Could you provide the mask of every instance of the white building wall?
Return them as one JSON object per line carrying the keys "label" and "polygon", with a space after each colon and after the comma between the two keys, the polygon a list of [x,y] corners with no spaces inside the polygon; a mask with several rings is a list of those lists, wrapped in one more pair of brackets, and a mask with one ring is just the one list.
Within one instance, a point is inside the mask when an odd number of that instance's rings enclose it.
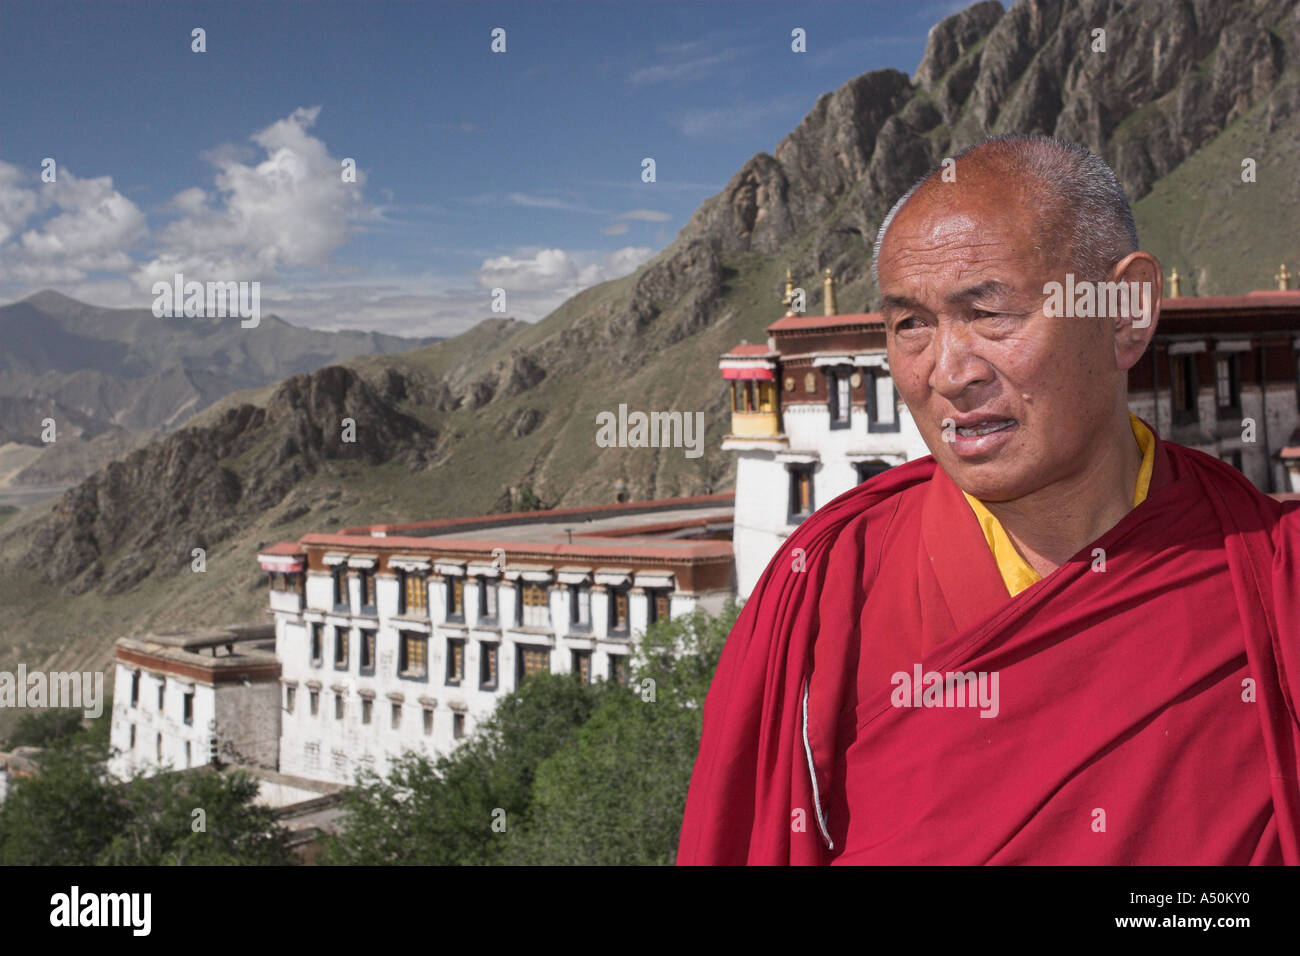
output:
{"label": "white building wall", "polygon": [[[114,753],[108,764],[110,773],[124,780],[136,771],[151,775],[162,769],[181,769],[208,763],[217,714],[214,687],[140,668],[139,700],[134,707],[131,702],[131,677],[137,668],[119,661],[115,666],[114,699],[110,739]],[[184,694],[192,688],[194,694],[192,722],[186,723],[183,718]],[[163,688],[163,708],[158,708],[157,693],[160,684]],[[131,741],[131,727],[135,729],[134,746]],[[158,749],[159,735],[162,739],[161,758]],[[190,744],[188,759],[185,744]]]}
{"label": "white building wall", "polygon": [[[516,689],[517,658],[523,646],[548,648],[552,673],[571,672],[573,650],[590,651],[593,680],[608,677],[611,657],[629,654],[648,617],[646,592],[636,587],[630,595],[631,638],[608,636],[608,593],[599,585],[591,589],[592,632],[569,632],[569,592],[567,586],[552,586],[549,594],[550,628],[519,627],[515,625],[519,590],[510,580],[499,581],[497,624],[478,620],[478,585],[471,579],[466,582],[466,622],[445,621],[445,576],[429,575],[429,613],[418,618],[397,618],[397,577],[378,576],[375,673],[361,675],[358,631],[352,629],[347,670],[334,669],[329,622],[352,624],[364,618],[312,611],[329,603],[311,596],[320,592],[309,584],[305,620],[277,614],[277,652],[281,662],[279,768],[282,773],[348,784],[364,766],[386,776],[401,753],[414,750],[432,757],[450,752],[460,743],[453,733],[455,713],[464,713],[464,738],[468,737],[505,694]],[[397,676],[400,632],[403,628],[430,634],[427,680],[414,680]],[[464,678],[459,686],[446,683],[447,641],[452,637],[465,639]],[[705,601],[721,606],[730,592],[697,595],[674,592],[670,600],[671,616],[686,614]],[[493,690],[480,688],[480,665],[485,646],[497,646],[497,687]],[[314,620],[326,623],[321,665],[311,663],[308,624]],[[422,698],[432,703],[432,733],[425,733]],[[309,701],[313,682],[320,692],[318,713],[312,717]],[[343,719],[335,718],[335,686],[343,690]],[[392,725],[393,694],[402,697],[398,727]],[[295,687],[294,711],[286,711],[285,687]],[[370,723],[363,721],[363,694],[372,701]]]}
{"label": "white building wall", "polygon": [[[790,455],[815,455],[813,478],[813,503],[816,510],[853,488],[859,482],[855,463],[877,461],[893,466],[930,454],[902,400],[895,402],[892,378],[880,374],[876,379],[879,425],[898,420],[898,432],[871,432],[865,403],[856,403],[850,410],[849,427],[832,429],[828,404],[789,405],[782,408],[782,421]],[[781,451],[745,448],[737,441],[737,473],[733,538],[738,595],[748,598],[768,564],[797,525],[789,523],[790,475]]]}

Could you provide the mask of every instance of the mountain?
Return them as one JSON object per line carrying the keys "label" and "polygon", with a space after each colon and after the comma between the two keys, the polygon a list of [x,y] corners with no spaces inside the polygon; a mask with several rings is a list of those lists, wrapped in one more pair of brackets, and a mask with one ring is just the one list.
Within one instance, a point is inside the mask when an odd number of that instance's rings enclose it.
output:
{"label": "mountain", "polygon": [[[83,303],[51,290],[0,308],[0,482],[15,485],[52,484],[82,478],[155,431],[169,431],[225,395],[359,356],[402,351],[432,342],[435,338],[414,339],[361,331],[327,332],[295,327],[271,315],[247,330],[236,319],[156,318],[149,309],[105,309]],[[42,439],[42,421],[49,416],[56,420],[58,441],[48,446]],[[23,463],[16,469],[5,469],[5,461]]]}
{"label": "mountain", "polygon": [[[536,324],[492,319],[455,338],[398,354],[360,357],[217,400],[178,430],[108,465],[57,500],[19,514],[0,527],[0,599],[11,622],[0,663],[43,660],[48,668],[103,661],[115,637],[149,628],[262,619],[266,592],[254,558],[258,547],[308,531],[508,509],[525,486],[550,505],[608,502],[620,477],[635,498],[705,493],[730,487],[735,460],[718,448],[729,418],[716,357],[744,339],[759,342],[780,311],[786,267],[808,287],[811,312],[819,308],[821,269],[833,269],[843,312],[874,306],[869,259],[878,224],[896,197],[931,166],[987,133],[1052,133],[1080,140],[1113,164],[1131,192],[1144,245],[1189,279],[1188,292],[1218,294],[1265,287],[1280,261],[1300,262],[1298,179],[1291,168],[1300,140],[1300,19],[1297,0],[1228,4],[1210,0],[1134,0],[1130,2],[1023,0],[1005,11],[996,3],[980,3],[935,25],[915,75],[880,69],[857,77],[818,99],[804,120],[769,153],[758,153],[696,211],[671,245],[631,275],[587,289]],[[624,402],[632,409],[705,412],[706,454],[689,460],[680,449],[609,449],[595,446],[595,416]],[[1258,161],[1258,183],[1240,182],[1242,157]],[[1106,30],[1107,53],[1091,52],[1096,28]],[[195,546],[206,551],[206,571],[190,570]],[[354,419],[356,442],[341,440],[343,418]]]}

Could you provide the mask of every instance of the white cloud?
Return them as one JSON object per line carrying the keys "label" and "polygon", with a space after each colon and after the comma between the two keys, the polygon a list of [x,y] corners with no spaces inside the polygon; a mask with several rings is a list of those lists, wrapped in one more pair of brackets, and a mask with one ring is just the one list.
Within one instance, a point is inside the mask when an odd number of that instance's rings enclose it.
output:
{"label": "white cloud", "polygon": [[[113,187],[112,177],[80,178],[66,167],[58,168],[56,182],[43,183],[36,171],[26,174],[17,167],[0,161],[0,283],[46,284],[84,281],[92,271],[123,272],[132,266],[129,251],[148,233],[143,211]],[[20,232],[29,220],[41,213],[47,217],[37,226]]]}
{"label": "white cloud", "polygon": [[265,155],[255,166],[241,149],[228,147],[209,151],[204,157],[217,168],[212,192],[193,187],[173,196],[172,205],[181,215],[158,232],[154,259],[135,268],[133,277],[143,289],[180,271],[200,279],[272,279],[281,269],[322,267],[372,213],[360,197],[366,174],[358,168],[355,183],[343,182],[341,158],[331,156],[323,141],[308,132],[319,116],[320,107],[301,108],[250,137]]}
{"label": "white cloud", "polygon": [[509,315],[532,321],[543,317],[567,299],[590,286],[629,274],[654,255],[655,250],[647,247],[626,247],[608,253],[572,252],[554,248],[521,250],[519,254],[487,258],[478,271],[477,280],[484,289],[501,288],[506,290]]}
{"label": "white cloud", "polygon": [[650,222],[660,222],[669,221],[672,217],[670,214],[660,211],[645,209],[634,209],[619,215],[615,218],[621,220],[634,220]]}

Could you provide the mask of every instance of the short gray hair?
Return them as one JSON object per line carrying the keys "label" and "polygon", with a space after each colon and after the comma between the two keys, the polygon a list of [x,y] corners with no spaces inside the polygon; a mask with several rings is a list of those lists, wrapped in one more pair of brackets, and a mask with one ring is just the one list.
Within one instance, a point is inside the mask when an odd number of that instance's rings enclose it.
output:
{"label": "short gray hair", "polygon": [[[1068,227],[1068,253],[1089,280],[1103,280],[1111,267],[1139,247],[1135,221],[1124,189],[1109,166],[1085,147],[1054,137],[1005,134],[983,139],[952,157],[957,162],[978,150],[981,156],[1001,160],[1037,187],[1038,196],[1054,204],[1049,222]],[[874,244],[872,267],[873,280],[879,291],[878,264],[886,232],[901,209],[916,192],[944,169],[942,164],[923,176],[898,200],[883,220]]]}

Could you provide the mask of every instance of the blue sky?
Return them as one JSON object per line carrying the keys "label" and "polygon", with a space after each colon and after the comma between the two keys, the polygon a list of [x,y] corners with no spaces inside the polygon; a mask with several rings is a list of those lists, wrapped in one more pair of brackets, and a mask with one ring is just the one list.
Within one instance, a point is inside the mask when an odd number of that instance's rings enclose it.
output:
{"label": "blue sky", "polygon": [[[264,311],[318,328],[367,328],[412,335],[453,335],[490,316],[490,289],[505,288],[509,315],[535,321],[580,289],[630,272],[671,242],[694,210],[756,152],[771,151],[825,93],[871,68],[916,70],[930,25],[967,4],[957,2],[637,2],[451,3],[0,3],[0,302],[48,287],[104,306],[149,305],[153,280],[182,271],[188,280],[259,280]],[[657,182],[641,183],[641,158],[655,158]],[[790,51],[793,28],[806,30],[808,53]],[[491,53],[491,31],[506,30],[506,53]],[[194,27],[206,30],[206,53],[190,51]],[[356,160],[357,183],[341,181],[344,158]],[[44,158],[56,160],[57,182],[41,182]]]}

